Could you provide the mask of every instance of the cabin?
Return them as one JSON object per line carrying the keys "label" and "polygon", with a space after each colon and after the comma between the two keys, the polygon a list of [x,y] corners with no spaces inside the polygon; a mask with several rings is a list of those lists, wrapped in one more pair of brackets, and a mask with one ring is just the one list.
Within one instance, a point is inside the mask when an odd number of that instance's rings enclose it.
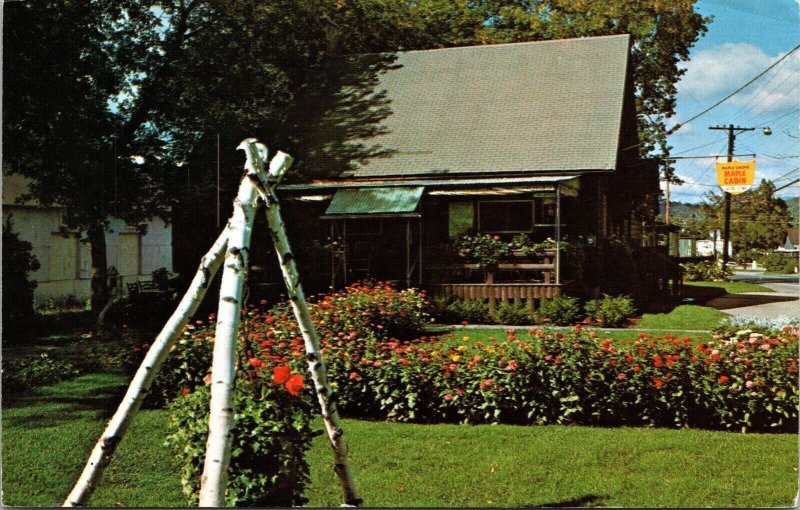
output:
{"label": "cabin", "polygon": [[[421,287],[433,293],[467,299],[536,303],[566,293],[587,296],[627,293],[643,298],[674,291],[681,277],[656,224],[659,189],[658,161],[640,158],[628,35],[336,57],[319,70],[320,81],[311,86],[296,118],[307,129],[298,139],[296,174],[304,179],[282,184],[278,190],[297,257],[309,269],[302,277],[317,289],[340,287],[366,277],[396,281],[401,285]],[[501,248],[483,260],[475,253],[490,251],[493,244]]]}
{"label": "cabin", "polygon": [[[63,207],[46,207],[34,200],[23,201],[23,196],[27,194],[29,181],[20,174],[9,174],[4,168],[2,184],[3,223],[10,217],[13,231],[19,234],[19,238],[32,244],[32,253],[38,260],[40,268],[28,276],[38,283],[34,291],[34,301],[38,306],[50,300],[66,302],[70,299],[84,301],[91,296],[91,263],[89,243],[81,242],[82,233],[63,230]],[[145,233],[117,218],[112,218],[110,228],[106,235],[107,256],[108,264],[116,268],[124,284],[151,279],[151,272],[163,267],[172,272],[172,230],[170,225],[158,218],[148,221]]]}

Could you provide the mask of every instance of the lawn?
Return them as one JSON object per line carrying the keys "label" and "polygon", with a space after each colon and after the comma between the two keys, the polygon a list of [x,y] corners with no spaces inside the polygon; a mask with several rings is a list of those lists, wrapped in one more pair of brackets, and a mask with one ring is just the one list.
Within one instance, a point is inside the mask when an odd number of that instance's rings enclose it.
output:
{"label": "lawn", "polygon": [[697,281],[695,282],[684,282],[684,285],[695,287],[718,288],[723,289],[726,293],[731,294],[762,292],[774,292],[774,290],[762,285],[754,284],[746,282],[732,281],[711,282],[709,281]]}
{"label": "lawn", "polygon": [[668,313],[654,314],[644,314],[641,320],[635,327],[643,329],[668,330],[710,330],[717,326],[721,320],[729,315],[713,308],[695,305],[680,305]]}
{"label": "lawn", "polygon": [[[468,327],[454,329],[451,334],[443,337],[443,341],[454,346],[461,344],[470,345],[476,342],[489,343],[495,341],[502,341],[506,339],[508,329],[514,329],[518,340],[531,340],[528,331],[532,329],[540,329],[540,326],[516,326],[509,328],[472,328]],[[587,331],[596,331],[599,338],[604,339],[608,338],[617,341],[636,339],[639,333],[646,333],[655,336],[662,336],[668,332],[662,330],[649,332],[638,329],[613,329],[591,328],[586,327]],[[670,333],[678,337],[687,336],[695,338],[699,341],[706,341],[711,338],[709,333],[698,333],[693,329],[685,331],[676,329],[670,329]],[[549,330],[556,329],[572,330],[568,328],[545,328]]]}
{"label": "lawn", "polygon": [[[792,434],[741,434],[709,431],[624,428],[416,425],[346,420],[344,425],[350,445],[355,475],[367,506],[698,506],[722,507],[789,506],[797,491],[797,439]],[[4,505],[58,506],[79,473],[90,450],[121,394],[125,381],[117,374],[91,374],[34,391],[3,405],[3,501]],[[162,445],[167,417],[166,411],[144,411],[138,416],[91,502],[93,506],[185,506],[174,458]],[[324,438],[318,436],[309,455],[312,482],[307,491],[311,506],[338,506],[341,501],[336,480],[331,473],[331,454]]]}

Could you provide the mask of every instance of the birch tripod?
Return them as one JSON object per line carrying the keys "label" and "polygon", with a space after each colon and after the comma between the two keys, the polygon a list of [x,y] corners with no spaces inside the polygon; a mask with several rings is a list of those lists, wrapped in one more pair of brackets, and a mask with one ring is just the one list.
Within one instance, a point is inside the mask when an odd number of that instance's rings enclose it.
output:
{"label": "birch tripod", "polygon": [[209,284],[224,261],[213,353],[209,432],[199,502],[200,507],[224,507],[227,482],[227,470],[230,459],[233,415],[232,402],[235,374],[234,358],[244,284],[248,269],[248,253],[254,219],[261,201],[265,204],[268,228],[275,247],[289,298],[304,341],[306,358],[328,437],[334,452],[334,468],[342,487],[345,506],[361,506],[362,502],[356,489],[349,464],[347,447],[319,347],[319,338],[311,320],[304,294],[281,216],[275,188],[291,165],[292,157],[279,151],[265,172],[267,148],[253,139],[246,139],[239,146],[246,154],[245,175],[240,184],[234,204],[234,211],[226,227],[203,258],[195,276],[175,311],[153,343],[136,373],[123,399],[91,453],[83,472],[62,506],[83,506],[88,502],[117,446],[124,436],[150,388],[160,367],[185,326],[205,296]]}

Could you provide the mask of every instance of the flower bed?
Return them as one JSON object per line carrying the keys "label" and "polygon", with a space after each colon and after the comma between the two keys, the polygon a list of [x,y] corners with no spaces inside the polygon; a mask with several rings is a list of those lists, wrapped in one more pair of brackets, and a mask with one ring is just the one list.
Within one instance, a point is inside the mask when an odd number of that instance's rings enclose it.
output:
{"label": "flower bed", "polygon": [[[454,335],[397,338],[393,333],[392,317],[411,315],[423,319],[424,299],[416,292],[401,293],[380,285],[367,288],[355,287],[325,298],[311,307],[321,338],[328,372],[340,411],[347,416],[398,421],[531,424],[568,423],[595,425],[636,425],[772,431],[795,430],[798,416],[798,329],[795,325],[770,334],[746,331],[729,333],[705,344],[696,345],[696,340],[686,337],[640,335],[630,340],[612,342],[578,326],[567,332],[532,329],[523,334],[509,330],[506,337],[487,343],[458,341]],[[264,313],[250,312],[247,324],[247,344],[242,346],[242,356],[252,370],[268,370],[277,365],[289,365],[297,374],[305,371],[300,333],[285,307],[280,306]],[[182,348],[210,350],[209,341],[182,342]],[[187,335],[196,339],[210,336],[201,329]],[[196,385],[202,374],[179,379]],[[177,358],[203,359],[198,355],[185,353]],[[408,332],[411,328],[401,320],[398,331]],[[380,306],[368,305],[374,295]]]}

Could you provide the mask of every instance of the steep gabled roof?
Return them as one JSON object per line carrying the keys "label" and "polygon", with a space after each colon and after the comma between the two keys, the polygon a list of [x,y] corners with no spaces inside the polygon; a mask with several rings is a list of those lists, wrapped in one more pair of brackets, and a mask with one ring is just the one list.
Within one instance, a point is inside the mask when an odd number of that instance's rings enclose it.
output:
{"label": "steep gabled roof", "polygon": [[576,172],[617,168],[625,98],[630,46],[628,35],[613,36],[402,52],[390,55],[359,55],[340,58],[330,64],[340,77],[327,84],[329,94],[333,90],[337,99],[320,113],[316,126],[321,141],[339,138],[336,143],[322,143],[310,151],[305,165],[310,176],[337,175],[341,178],[449,177],[482,173],[502,174]]}

